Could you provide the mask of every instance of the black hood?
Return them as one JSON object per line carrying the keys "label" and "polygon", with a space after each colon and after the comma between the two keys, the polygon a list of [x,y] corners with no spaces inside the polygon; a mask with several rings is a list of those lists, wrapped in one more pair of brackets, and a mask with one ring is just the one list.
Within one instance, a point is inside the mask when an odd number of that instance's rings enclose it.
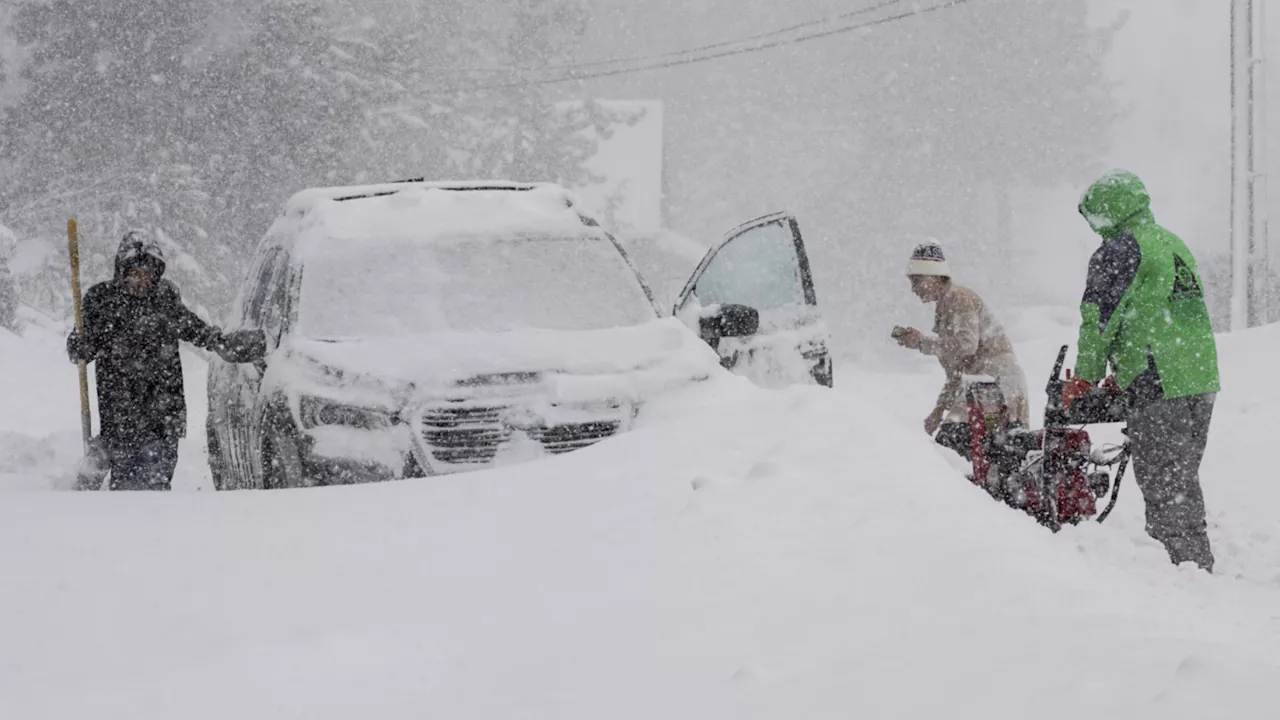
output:
{"label": "black hood", "polygon": [[118,248],[115,260],[115,272],[114,277],[116,282],[122,282],[126,271],[131,268],[141,266],[149,266],[155,270],[157,280],[163,277],[166,266],[163,253],[158,243],[148,234],[144,231],[138,230],[130,230],[123,238]]}

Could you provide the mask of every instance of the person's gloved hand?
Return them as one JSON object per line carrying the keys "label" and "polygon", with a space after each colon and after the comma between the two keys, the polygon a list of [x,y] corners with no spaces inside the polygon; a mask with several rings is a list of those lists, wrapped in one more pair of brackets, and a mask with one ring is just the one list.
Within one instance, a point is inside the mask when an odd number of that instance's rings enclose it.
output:
{"label": "person's gloved hand", "polygon": [[219,327],[210,325],[204,328],[199,334],[195,340],[194,344],[209,349],[216,351],[223,342],[224,337]]}
{"label": "person's gloved hand", "polygon": [[68,336],[66,348],[69,359],[73,364],[81,360],[89,361],[93,359],[94,355],[94,350],[88,344],[82,340],[77,332],[73,330]]}
{"label": "person's gloved hand", "polygon": [[1066,372],[1066,379],[1062,391],[1062,406],[1064,410],[1069,410],[1071,406],[1076,400],[1090,392],[1093,386],[1092,383],[1078,376],[1073,376],[1072,372],[1069,368]]}
{"label": "person's gloved hand", "polygon": [[223,360],[230,363],[243,363],[252,362],[263,359],[266,354],[266,341],[265,334],[261,329],[237,330],[222,336],[222,342],[214,349]]}
{"label": "person's gloved hand", "polygon": [[907,327],[893,334],[894,338],[901,347],[914,350],[919,350],[922,345],[922,334],[916,328]]}

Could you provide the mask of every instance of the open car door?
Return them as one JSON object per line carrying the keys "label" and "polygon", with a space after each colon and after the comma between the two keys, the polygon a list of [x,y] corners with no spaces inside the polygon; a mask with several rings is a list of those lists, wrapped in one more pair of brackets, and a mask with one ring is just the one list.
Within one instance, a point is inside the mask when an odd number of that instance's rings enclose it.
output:
{"label": "open car door", "polygon": [[778,213],[755,219],[731,231],[702,260],[676,301],[673,314],[692,328],[719,353],[722,365],[762,386],[774,388],[805,383],[832,387],[832,369],[829,351],[829,332],[817,303],[809,262],[797,221],[788,213]]}

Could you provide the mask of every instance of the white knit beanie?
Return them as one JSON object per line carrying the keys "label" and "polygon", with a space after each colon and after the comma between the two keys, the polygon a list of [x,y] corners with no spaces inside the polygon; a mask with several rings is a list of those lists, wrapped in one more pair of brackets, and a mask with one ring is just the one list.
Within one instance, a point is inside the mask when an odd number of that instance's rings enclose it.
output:
{"label": "white knit beanie", "polygon": [[916,246],[911,255],[907,268],[907,275],[951,277],[951,270],[941,247],[937,241],[931,239]]}

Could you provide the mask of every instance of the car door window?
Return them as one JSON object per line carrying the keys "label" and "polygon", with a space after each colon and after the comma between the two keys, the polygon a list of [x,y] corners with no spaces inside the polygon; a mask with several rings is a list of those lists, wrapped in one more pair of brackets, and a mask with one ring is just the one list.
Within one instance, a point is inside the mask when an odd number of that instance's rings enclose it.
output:
{"label": "car door window", "polygon": [[[704,257],[678,298],[674,314],[718,352],[723,366],[765,387],[781,387],[798,383],[815,383],[831,387],[830,337],[817,302],[810,267],[796,219],[788,213],[777,213],[755,219],[733,231]],[[751,331],[750,314],[737,307],[728,315],[726,305],[746,306],[757,312],[755,329]],[[725,323],[726,318],[748,318],[747,325]]]}
{"label": "car door window", "polygon": [[274,290],[272,280],[278,265],[278,261],[280,254],[279,250],[272,249],[264,258],[258,266],[258,271],[253,281],[244,310],[242,321],[244,326],[258,328],[262,327],[261,320],[263,309],[267,299]]}
{"label": "car door window", "polygon": [[260,313],[260,326],[271,340],[278,342],[283,326],[287,305],[287,300],[292,276],[288,269],[288,264],[282,252],[275,257],[276,272],[272,275]]}
{"label": "car door window", "polygon": [[728,240],[707,263],[696,283],[693,293],[703,306],[730,303],[746,305],[760,311],[774,310],[789,305],[804,305],[806,298],[795,241],[790,224],[783,219],[751,228]]}

